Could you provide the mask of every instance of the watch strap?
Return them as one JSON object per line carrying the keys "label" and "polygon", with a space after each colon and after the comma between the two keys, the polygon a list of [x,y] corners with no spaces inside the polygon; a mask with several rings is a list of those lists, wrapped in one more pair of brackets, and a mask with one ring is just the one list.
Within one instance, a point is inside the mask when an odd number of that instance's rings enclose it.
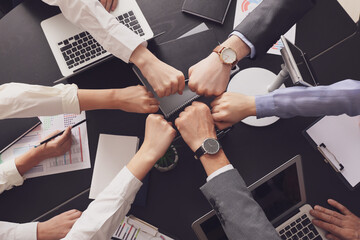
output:
{"label": "watch strap", "polygon": [[200,157],[206,153],[206,152],[202,145],[195,151],[195,153],[194,158],[196,159],[200,159]]}

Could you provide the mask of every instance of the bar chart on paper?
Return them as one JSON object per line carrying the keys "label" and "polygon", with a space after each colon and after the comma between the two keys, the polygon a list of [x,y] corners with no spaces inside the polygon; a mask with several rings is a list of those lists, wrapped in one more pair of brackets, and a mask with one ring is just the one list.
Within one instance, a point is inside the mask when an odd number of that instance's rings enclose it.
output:
{"label": "bar chart on paper", "polygon": [[[70,151],[63,155],[45,160],[25,174],[25,178],[30,178],[53,174],[77,170],[90,168],[90,162],[86,122],[71,130],[72,132],[72,143]],[[25,153],[38,144],[41,140],[46,138],[57,130],[62,130],[69,126],[71,126],[84,119],[85,119],[85,113],[79,114],[81,115],[68,114],[46,117],[40,117],[42,124],[29,133],[20,140],[1,155],[0,160],[4,162],[15,158]]]}

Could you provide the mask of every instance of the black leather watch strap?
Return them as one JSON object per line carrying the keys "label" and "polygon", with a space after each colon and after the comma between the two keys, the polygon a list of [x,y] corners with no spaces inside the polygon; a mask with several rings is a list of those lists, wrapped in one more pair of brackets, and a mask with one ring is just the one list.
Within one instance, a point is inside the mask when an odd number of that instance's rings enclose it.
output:
{"label": "black leather watch strap", "polygon": [[195,159],[200,159],[200,157],[206,153],[206,152],[203,147],[204,146],[200,146],[195,152],[195,156],[194,154]]}

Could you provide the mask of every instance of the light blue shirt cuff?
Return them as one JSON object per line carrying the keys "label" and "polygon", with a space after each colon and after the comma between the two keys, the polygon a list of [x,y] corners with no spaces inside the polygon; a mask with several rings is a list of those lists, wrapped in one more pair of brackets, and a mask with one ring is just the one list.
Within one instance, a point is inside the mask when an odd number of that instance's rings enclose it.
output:
{"label": "light blue shirt cuff", "polygon": [[256,115],[257,119],[265,117],[274,116],[276,111],[276,108],[275,103],[273,97],[273,93],[268,93],[270,94],[255,96]]}
{"label": "light blue shirt cuff", "polygon": [[233,169],[235,168],[230,164],[227,165],[217,170],[208,176],[206,180],[207,182],[209,181],[220,174]]}
{"label": "light blue shirt cuff", "polygon": [[250,58],[254,58],[256,54],[256,50],[254,46],[244,35],[237,31],[233,31],[229,36],[229,37],[233,35],[235,35],[239,37],[246,45],[248,45],[251,51],[250,54]]}

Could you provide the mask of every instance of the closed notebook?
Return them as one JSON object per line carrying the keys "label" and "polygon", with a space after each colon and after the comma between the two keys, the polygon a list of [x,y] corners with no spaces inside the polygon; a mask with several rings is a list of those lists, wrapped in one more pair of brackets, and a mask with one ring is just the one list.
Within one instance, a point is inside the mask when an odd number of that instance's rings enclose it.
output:
{"label": "closed notebook", "polygon": [[[36,117],[32,118],[22,118],[6,119],[0,120],[0,129],[1,133],[0,144],[0,153],[4,152],[5,150],[17,141],[23,136],[25,135],[41,123],[39,119]],[[0,164],[1,162],[1,157],[0,159]]]}
{"label": "closed notebook", "polygon": [[[138,149],[139,142],[139,138],[134,136],[108,135],[110,134],[100,134],[99,137],[98,145],[91,184],[89,196],[90,199],[95,199],[110,183],[115,177],[127,164],[133,157],[136,153]],[[137,206],[145,206],[146,202],[147,189],[148,185],[148,175],[142,180],[143,184],[138,193],[134,202]]]}
{"label": "closed notebook", "polygon": [[231,2],[231,0],[185,0],[182,9],[183,12],[189,13],[203,18],[217,22],[223,24],[229,7]]}
{"label": "closed notebook", "polygon": [[[218,44],[215,34],[212,30],[208,30],[195,34],[158,45],[155,51],[155,55],[164,62],[183,72],[185,79],[188,79],[188,69],[201,60],[207,57]],[[160,98],[158,97],[151,86],[141,73],[141,71],[134,65],[133,69],[136,74],[144,85],[153,93],[155,97],[160,103],[160,109],[167,118],[176,112],[189,104],[199,96],[188,88],[187,83],[182,95],[177,93],[166,97]]]}

